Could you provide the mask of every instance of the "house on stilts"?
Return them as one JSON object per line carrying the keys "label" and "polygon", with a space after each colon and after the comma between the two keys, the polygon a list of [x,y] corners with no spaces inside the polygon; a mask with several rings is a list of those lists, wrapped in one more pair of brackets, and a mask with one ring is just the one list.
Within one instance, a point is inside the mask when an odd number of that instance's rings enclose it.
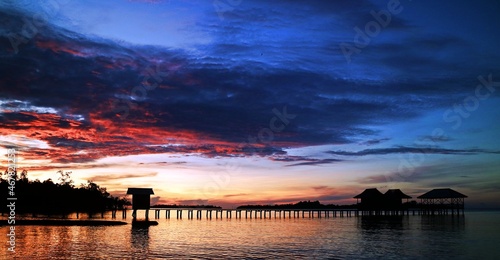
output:
{"label": "house on stilts", "polygon": [[412,197],[405,194],[399,189],[390,189],[383,195],[378,189],[374,188],[370,188],[355,196],[357,200],[357,205],[358,211],[362,211],[362,215],[397,215],[402,214],[403,216],[408,209],[408,207],[403,204],[403,199],[406,199],[406,203]]}
{"label": "house on stilts", "polygon": [[434,189],[416,198],[420,198],[421,214],[428,215],[433,215],[437,214],[440,215],[455,214],[459,215],[460,213],[464,214],[464,203],[467,196],[454,190],[449,188],[443,189]]}
{"label": "house on stilts", "polygon": [[154,195],[153,189],[151,188],[128,188],[127,193],[127,195],[131,194],[132,196],[132,207],[133,211],[132,216],[135,221],[137,217],[137,210],[142,209],[146,210],[145,211],[145,217],[147,221],[149,217],[150,201],[150,195]]}

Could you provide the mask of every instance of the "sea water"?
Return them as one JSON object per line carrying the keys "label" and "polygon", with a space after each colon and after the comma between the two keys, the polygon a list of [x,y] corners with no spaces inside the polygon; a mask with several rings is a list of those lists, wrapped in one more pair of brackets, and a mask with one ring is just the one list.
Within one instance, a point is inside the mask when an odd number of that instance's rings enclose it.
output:
{"label": "sea water", "polygon": [[[359,217],[287,218],[248,219],[242,218],[205,219],[205,212],[202,219],[176,219],[174,210],[174,218],[166,219],[163,213],[157,226],[137,228],[131,225],[113,226],[15,226],[15,253],[8,251],[7,235],[9,231],[9,226],[0,226],[0,233],[4,239],[3,247],[0,252],[0,259],[23,259],[27,258],[48,259],[242,259],[422,259],[500,259],[500,211],[477,211],[465,212],[465,216],[415,216]],[[131,223],[130,212],[124,221]],[[106,215],[104,219],[110,219],[110,215]],[[121,213],[117,219],[121,220]]]}

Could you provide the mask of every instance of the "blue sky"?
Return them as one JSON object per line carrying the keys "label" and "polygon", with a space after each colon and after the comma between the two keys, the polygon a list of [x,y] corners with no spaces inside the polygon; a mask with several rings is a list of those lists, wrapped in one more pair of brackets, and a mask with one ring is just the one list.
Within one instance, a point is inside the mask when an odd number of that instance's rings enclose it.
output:
{"label": "blue sky", "polygon": [[17,147],[21,159],[19,167],[28,169],[33,178],[53,178],[57,169],[72,170],[75,181],[93,180],[118,195],[123,195],[128,186],[154,187],[159,202],[180,203],[210,203],[230,206],[242,203],[276,203],[318,199],[325,203],[353,203],[352,197],[365,188],[398,188],[415,197],[432,188],[449,187],[468,195],[472,206],[498,207],[500,163],[498,88],[500,84],[499,51],[496,43],[500,40],[500,3],[496,1],[463,2],[447,1],[247,1],[227,0],[205,1],[85,1],[57,0],[48,4],[35,1],[12,1],[2,3],[0,105],[0,142],[3,148]]}

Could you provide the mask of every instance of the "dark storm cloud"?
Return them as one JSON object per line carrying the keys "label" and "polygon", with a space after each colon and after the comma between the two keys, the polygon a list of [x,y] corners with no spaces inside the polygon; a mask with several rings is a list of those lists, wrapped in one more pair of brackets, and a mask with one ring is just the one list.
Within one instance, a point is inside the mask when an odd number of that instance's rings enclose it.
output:
{"label": "dark storm cloud", "polygon": [[[374,13],[387,12],[387,3],[400,1],[391,1],[375,4],[369,1],[348,2],[344,1],[259,1],[257,2],[246,2],[237,6],[235,10],[228,12],[224,12],[224,19],[221,21],[214,17],[200,24],[205,30],[210,31],[215,38],[215,42],[205,48],[207,52],[216,57],[248,58],[255,61],[272,60],[274,64],[289,67],[313,67],[323,70],[330,66],[341,70],[345,69],[345,60],[338,43],[352,42],[356,34],[355,27],[363,30],[368,23],[375,22]],[[387,33],[410,29],[414,27],[397,15],[391,15],[388,26],[382,29]],[[405,5],[408,1],[401,1],[400,5]]]}
{"label": "dark storm cloud", "polygon": [[4,113],[0,114],[0,119],[4,125],[2,126],[5,127],[9,127],[9,126],[13,128],[17,126],[15,124],[11,124],[9,123],[18,121],[22,122],[26,122],[27,123],[35,121],[37,118],[36,116],[24,113]]}
{"label": "dark storm cloud", "polygon": [[[465,79],[470,78],[474,79],[478,73],[485,73],[476,69],[468,64],[475,51],[472,45],[462,38],[443,35],[431,35],[427,36],[420,36],[417,38],[413,36],[401,37],[398,44],[392,43],[386,43],[372,44],[362,52],[366,55],[360,55],[359,62],[364,62],[368,61],[373,64],[378,64],[381,71],[389,69],[401,77],[412,77],[412,75],[418,75],[423,78],[430,77],[438,78],[441,77],[450,81],[450,74],[457,78]],[[454,84],[460,81],[448,82]],[[433,83],[433,88],[439,85]],[[417,83],[419,85],[420,79]],[[488,69],[494,69],[493,67]]]}
{"label": "dark storm cloud", "polygon": [[[300,21],[317,14],[346,22],[344,29],[352,30],[352,26],[363,25],[370,19],[370,11],[381,9],[367,1],[356,3],[324,1],[311,1],[306,5],[293,1],[270,4],[266,10],[249,4],[250,12],[230,12],[223,23],[205,23],[204,28],[215,36],[213,42],[198,48],[205,55],[196,55],[185,51],[154,46],[136,46],[76,33],[48,24],[40,28],[32,38],[18,46],[19,50],[16,54],[11,45],[11,35],[20,32],[28,16],[19,12],[1,11],[2,29],[0,33],[0,68],[3,74],[0,80],[2,99],[27,101],[31,106],[53,108],[58,114],[10,111],[0,114],[3,132],[24,130],[28,136],[37,131],[36,137],[52,146],[66,149],[66,155],[53,152],[59,162],[94,160],[103,156],[158,152],[185,153],[200,153],[211,157],[253,155],[263,156],[284,154],[283,148],[325,144],[345,144],[372,137],[379,132],[365,126],[384,124],[417,117],[429,109],[449,105],[454,93],[458,95],[472,86],[462,78],[453,79],[439,78],[430,81],[418,78],[381,82],[359,78],[345,78],[324,68],[330,66],[342,69],[346,64],[333,64],[321,49],[330,43],[338,45],[340,39],[333,39],[320,24],[312,23],[309,29],[303,22],[296,25],[308,35],[299,35],[285,29],[289,24],[286,20]],[[376,63],[385,69],[403,67],[433,70],[445,63],[413,49],[420,45],[431,51],[443,51],[462,48],[467,45],[457,38],[442,37],[434,40],[424,38],[405,41],[407,45],[374,44],[370,47],[375,56],[366,50],[362,60]],[[330,153],[347,156],[415,152],[418,148],[398,147],[353,153],[342,151]],[[336,159],[309,159],[289,166],[331,163]],[[411,27],[404,20],[394,17],[391,24],[392,29]],[[481,152],[437,149],[430,152],[462,154]],[[276,112],[285,110],[294,118],[285,123]],[[181,144],[177,146],[161,146],[179,140]],[[76,154],[82,150],[94,150],[94,153]],[[281,131],[271,131],[273,122]],[[400,57],[408,57],[407,62],[395,60]],[[285,6],[296,10],[287,14]],[[261,136],[264,132],[268,133],[267,140]],[[273,19],[274,23],[266,23],[265,19]],[[282,31],[282,37],[272,37]],[[126,114],[116,107],[126,108]]]}
{"label": "dark storm cloud", "polygon": [[[381,10],[387,10],[387,3],[392,2],[403,6],[408,1],[390,1],[375,4],[370,1],[329,1],[315,0],[311,1],[289,0],[284,1],[258,1],[246,2],[237,6],[234,11],[224,13],[224,18],[220,24],[231,24],[240,25],[250,22],[256,23],[263,22],[272,22],[273,25],[284,23],[291,20],[295,22],[317,19],[318,16],[324,18],[333,18],[344,27],[351,29],[355,26],[363,27],[366,23],[374,20],[373,16],[369,13],[372,11],[377,12]],[[394,15],[388,28],[399,29],[412,27],[408,22]],[[248,26],[239,26],[243,28]]]}

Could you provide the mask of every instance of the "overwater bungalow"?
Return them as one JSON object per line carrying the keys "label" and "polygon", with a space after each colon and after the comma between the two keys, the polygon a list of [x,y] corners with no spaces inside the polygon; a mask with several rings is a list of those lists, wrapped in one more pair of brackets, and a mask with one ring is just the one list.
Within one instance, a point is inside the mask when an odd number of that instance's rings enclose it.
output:
{"label": "overwater bungalow", "polygon": [[146,210],[145,212],[146,220],[148,219],[148,215],[150,207],[150,195],[154,195],[153,189],[151,188],[128,188],[127,193],[127,195],[132,195],[132,206],[133,212],[132,214],[134,219],[136,219],[138,209],[142,209]]}
{"label": "overwater bungalow", "polygon": [[378,189],[374,188],[368,188],[370,189],[365,189],[362,193],[355,196],[353,197],[357,199],[358,210],[368,211],[372,211],[381,210],[383,206],[383,195]]}
{"label": "overwater bungalow", "polygon": [[403,199],[406,199],[406,202],[408,202],[408,199],[413,198],[410,196],[405,194],[399,189],[389,189],[384,195],[384,209],[389,210],[402,210],[403,208]]}
{"label": "overwater bungalow", "polygon": [[370,215],[379,215],[383,213],[385,215],[404,214],[403,199],[408,199],[413,198],[405,194],[399,189],[390,189],[383,195],[377,188],[371,188],[367,189],[360,194],[354,197],[357,199],[357,206],[358,210],[363,211],[363,215],[367,214]]}
{"label": "overwater bungalow", "polygon": [[460,214],[460,209],[464,214],[464,201],[467,196],[452,189],[448,188],[442,189],[434,189],[418,197],[420,200],[422,214],[449,214],[447,213],[456,214]]}

